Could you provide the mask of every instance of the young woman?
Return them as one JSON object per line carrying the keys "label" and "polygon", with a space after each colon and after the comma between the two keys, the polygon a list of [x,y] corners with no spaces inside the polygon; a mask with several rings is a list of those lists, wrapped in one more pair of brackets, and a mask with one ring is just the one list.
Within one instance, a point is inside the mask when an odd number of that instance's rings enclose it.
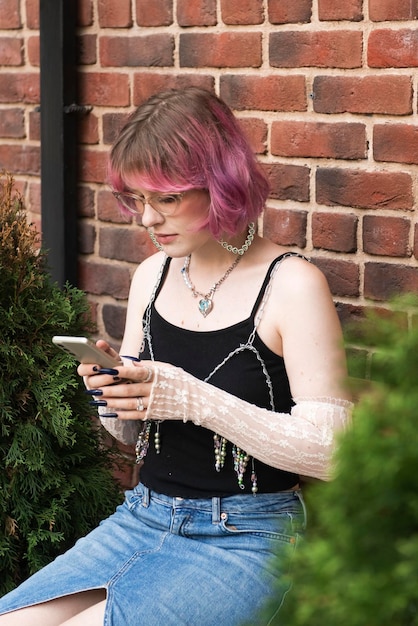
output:
{"label": "young woman", "polygon": [[[257,235],[257,222],[268,195],[268,185],[230,108],[214,95],[198,88],[160,92],[139,107],[124,127],[110,154],[109,180],[121,210],[135,215],[146,229],[159,251],[138,266],[130,290],[125,333],[120,351],[122,363],[111,372],[94,364],[78,366],[105,428],[122,441],[135,444],[141,480],[114,514],[76,545],[0,601],[0,626],[104,625],[109,626],[167,625],[236,626],[242,623],[261,624],[260,610],[268,597],[276,597],[278,611],[290,584],[286,576],[291,554],[306,524],[299,475],[330,479],[335,436],[348,423],[351,406],[344,385],[346,371],[340,326],[325,278],[312,262]],[[99,348],[115,354],[106,342],[98,341]]]}

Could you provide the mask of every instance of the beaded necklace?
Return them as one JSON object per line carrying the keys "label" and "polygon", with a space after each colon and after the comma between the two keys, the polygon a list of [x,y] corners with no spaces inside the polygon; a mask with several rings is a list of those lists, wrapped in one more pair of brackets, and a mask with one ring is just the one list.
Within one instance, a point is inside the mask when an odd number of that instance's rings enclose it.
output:
{"label": "beaded necklace", "polygon": [[213,297],[215,292],[235,268],[242,257],[238,255],[232,264],[218,281],[214,283],[208,292],[204,294],[196,289],[190,279],[189,270],[191,255],[188,255],[181,270],[184,281],[187,287],[192,291],[193,297],[202,296],[198,303],[198,311],[205,317],[213,310]]}

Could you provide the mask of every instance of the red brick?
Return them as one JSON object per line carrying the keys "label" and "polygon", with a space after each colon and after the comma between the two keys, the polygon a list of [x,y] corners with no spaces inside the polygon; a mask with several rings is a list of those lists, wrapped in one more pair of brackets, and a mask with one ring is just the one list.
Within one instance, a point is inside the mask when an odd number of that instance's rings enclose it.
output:
{"label": "red brick", "polygon": [[137,37],[107,36],[100,37],[99,42],[99,54],[101,65],[105,67],[136,67],[140,66],[149,67],[158,67],[173,66],[174,62],[174,39],[172,35],[163,33]]}
{"label": "red brick", "polygon": [[240,25],[261,24],[264,20],[263,0],[221,0],[221,13],[222,19],[225,24],[236,25]]}
{"label": "red brick", "polygon": [[271,133],[271,151],[273,155],[295,157],[313,157],[343,159],[363,159],[367,156],[366,133],[365,125],[358,123],[324,123],[279,121],[272,124]]}
{"label": "red brick", "polygon": [[264,76],[225,75],[220,78],[220,95],[233,109],[242,110],[289,111],[303,111],[307,110],[305,77],[301,75],[283,76],[272,75]]}
{"label": "red brick", "polygon": [[34,140],[40,141],[40,110],[32,110],[29,114],[29,139]]}
{"label": "red brick", "polygon": [[216,4],[216,0],[193,0],[193,3],[188,0],[177,0],[177,21],[180,26],[213,26],[217,24]]}
{"label": "red brick", "polygon": [[19,37],[0,37],[0,65],[7,66],[19,66],[23,64],[23,40]]}
{"label": "red brick", "polygon": [[333,21],[348,20],[353,22],[357,22],[363,20],[363,0],[346,0],[343,2],[337,2],[334,0],[318,0],[318,14],[319,20],[326,21]]}
{"label": "red brick", "polygon": [[89,114],[83,115],[78,118],[78,137],[80,143],[89,144],[98,144],[100,140],[99,134],[98,121],[97,117],[91,111]]}
{"label": "red brick", "polygon": [[82,254],[92,254],[94,251],[96,235],[96,230],[94,224],[89,223],[85,220],[78,220],[78,251]]}
{"label": "red brick", "polygon": [[97,4],[99,23],[100,28],[120,28],[132,26],[131,4],[131,0],[98,0]]}
{"label": "red brick", "polygon": [[416,267],[386,263],[375,263],[371,262],[365,264],[364,277],[364,293],[365,297],[375,300],[386,301],[397,295],[408,293],[418,293],[418,268]]}
{"label": "red brick", "polygon": [[271,208],[267,207],[264,212],[263,227],[263,236],[279,245],[290,246],[297,246],[303,249],[306,245],[307,212],[303,211]]}
{"label": "red brick", "polygon": [[357,232],[358,218],[353,214],[329,213],[315,212],[312,216],[312,239],[314,247],[339,252],[351,253],[357,251]]}
{"label": "red brick", "polygon": [[259,154],[265,154],[267,151],[267,125],[263,120],[256,118],[239,118],[239,122],[252,147],[254,153]]}
{"label": "red brick", "polygon": [[273,199],[284,200],[291,200],[299,202],[308,202],[310,198],[309,190],[310,168],[302,166],[283,164],[263,164],[263,168],[269,180],[271,187],[270,197]]}
{"label": "red brick", "polygon": [[368,172],[357,170],[330,168],[318,168],[316,176],[316,202],[330,206],[338,205],[372,209],[380,209],[413,210],[414,203],[411,174],[401,172]]}
{"label": "red brick", "polygon": [[293,23],[306,23],[310,22],[312,13],[312,0],[268,0],[268,14],[270,23],[274,24]]}
{"label": "red brick", "polygon": [[78,37],[77,40],[77,60],[78,64],[83,65],[94,65],[97,61],[97,53],[96,49],[97,45],[97,35],[93,34],[85,34]]}
{"label": "red brick", "polygon": [[418,258],[418,224],[415,224],[414,231],[414,252],[413,250],[414,256],[417,260]]}
{"label": "red brick", "polygon": [[20,13],[20,0],[0,0],[0,29],[16,29],[21,27],[22,25]]}
{"label": "red brick", "polygon": [[26,181],[24,180],[20,180],[14,179],[14,186],[18,194],[24,198],[27,191],[28,185]]}
{"label": "red brick", "polygon": [[138,25],[147,27],[154,26],[167,26],[173,23],[173,4],[172,0],[152,0],[152,2],[144,2],[144,0],[136,0],[136,17]]}
{"label": "red brick", "polygon": [[152,243],[147,232],[144,228],[119,228],[115,226],[100,228],[99,237],[99,252],[101,257],[128,262],[139,263],[149,256],[149,253],[153,244]]}
{"label": "red brick", "polygon": [[10,108],[8,109],[4,108],[0,110],[0,137],[5,138],[22,138],[26,137],[25,126],[24,110],[20,108]]}
{"label": "red brick", "polygon": [[104,304],[102,310],[102,316],[105,329],[108,335],[116,339],[121,340],[123,336],[126,318],[126,307],[120,305]]}
{"label": "red brick", "polygon": [[90,294],[100,295],[105,294],[121,300],[127,298],[129,292],[130,280],[130,273],[128,269],[119,265],[115,265],[108,262],[95,262],[85,261],[81,256],[78,267],[79,287]]}
{"label": "red brick", "polygon": [[11,73],[5,72],[0,75],[0,102],[7,103],[22,102],[36,104],[40,102],[40,78],[38,73]]}
{"label": "red brick", "polygon": [[269,49],[270,65],[274,67],[313,67],[350,68],[362,67],[362,33],[355,31],[323,31],[313,32],[293,31],[271,32],[269,39]]}
{"label": "red brick", "polygon": [[363,249],[367,254],[397,257],[407,257],[411,255],[409,239],[411,224],[410,220],[405,218],[384,216],[366,215],[363,219]]}
{"label": "red brick", "polygon": [[102,120],[103,136],[103,144],[113,144],[122,128],[127,121],[130,114],[128,113],[119,113],[114,112],[103,114]]}
{"label": "red brick", "polygon": [[410,29],[390,30],[392,29],[382,29],[373,31],[369,35],[367,52],[368,56],[368,65],[371,67],[385,68],[408,67],[418,67],[418,31]]}
{"label": "red brick", "polygon": [[122,214],[118,207],[117,203],[111,192],[107,190],[102,190],[98,192],[97,203],[98,218],[100,221],[125,224],[131,223],[134,218],[126,214]]}
{"label": "red brick", "polygon": [[314,79],[313,91],[314,97],[314,110],[319,113],[345,113],[343,112],[370,114],[377,113],[399,115],[412,114],[412,82],[410,76],[392,76],[369,76],[365,77],[337,76],[321,76]]}
{"label": "red brick", "polygon": [[30,181],[28,188],[28,193],[27,200],[29,210],[40,215],[41,209],[41,186],[39,182],[34,182]]}
{"label": "red brick", "polygon": [[92,188],[85,185],[78,187],[77,192],[77,203],[78,215],[81,217],[95,217],[95,209],[94,205],[95,199],[95,193]]}
{"label": "red brick", "polygon": [[14,145],[0,144],[0,170],[6,170],[14,174],[25,174],[40,175],[40,151],[38,147],[27,145]]}
{"label": "red brick", "polygon": [[369,18],[374,21],[386,21],[409,20],[418,18],[418,3],[414,0],[369,0]]}
{"label": "red brick", "polygon": [[27,43],[27,52],[28,60],[31,65],[35,67],[40,67],[40,40],[39,35],[35,35],[37,36],[32,36],[28,38]]}
{"label": "red brick", "polygon": [[217,68],[234,67],[248,68],[261,66],[262,58],[262,33],[248,32],[228,32],[218,34],[210,33],[186,33],[180,34],[179,54],[181,67],[213,67]]}
{"label": "red brick", "polygon": [[328,257],[311,257],[314,264],[323,272],[327,279],[333,296],[346,297],[357,297],[360,293],[360,274],[358,265],[354,262],[346,261]]}
{"label": "red brick", "polygon": [[93,25],[93,4],[92,0],[83,0],[77,3],[77,25],[85,27]]}
{"label": "red brick", "polygon": [[106,106],[128,106],[130,102],[129,77],[125,74],[118,74],[102,72],[81,72],[79,75],[79,104]]}
{"label": "red brick", "polygon": [[134,75],[133,99],[134,105],[139,105],[152,95],[164,89],[177,88],[181,89],[190,86],[195,86],[204,88],[210,91],[214,91],[214,80],[211,76],[203,74],[164,74],[143,72],[139,72]]}
{"label": "red brick", "polygon": [[358,323],[364,319],[365,315],[365,307],[357,306],[350,304],[338,302],[336,306],[337,313],[341,323],[343,325],[343,329],[348,325],[352,326],[354,324],[358,325]]}
{"label": "red brick", "polygon": [[79,180],[89,182],[104,183],[106,180],[108,157],[108,153],[102,151],[85,149],[81,149],[80,154],[80,169]]}
{"label": "red brick", "polygon": [[373,129],[374,138],[373,139],[373,145],[374,159],[377,161],[384,161],[404,163],[418,164],[418,126],[403,124],[376,124]]}

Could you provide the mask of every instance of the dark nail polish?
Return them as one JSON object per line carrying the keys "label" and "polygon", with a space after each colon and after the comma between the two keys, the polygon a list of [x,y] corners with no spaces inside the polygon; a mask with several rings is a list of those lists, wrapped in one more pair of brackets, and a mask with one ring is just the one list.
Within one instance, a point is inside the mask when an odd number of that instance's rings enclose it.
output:
{"label": "dark nail polish", "polygon": [[91,400],[90,402],[89,400],[89,405],[97,407],[102,406],[107,406],[107,401],[103,400]]}
{"label": "dark nail polish", "polygon": [[118,416],[118,414],[114,413],[109,413],[105,414],[100,414],[100,417],[103,418],[117,418]]}
{"label": "dark nail polish", "polygon": [[133,356],[125,355],[121,355],[121,358],[125,358],[135,362],[140,362],[141,360],[140,358]]}
{"label": "dark nail polish", "polygon": [[97,370],[98,374],[104,374],[114,376],[118,376],[119,373],[117,369],[109,368],[101,368]]}
{"label": "dark nail polish", "polygon": [[93,389],[89,390],[85,390],[85,393],[88,395],[100,396],[103,395],[103,391],[98,389]]}

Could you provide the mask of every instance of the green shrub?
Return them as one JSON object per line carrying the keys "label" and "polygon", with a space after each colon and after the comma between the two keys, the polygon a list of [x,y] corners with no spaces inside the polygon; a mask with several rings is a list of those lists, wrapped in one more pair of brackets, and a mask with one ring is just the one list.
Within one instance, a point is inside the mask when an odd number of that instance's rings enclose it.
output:
{"label": "green shrub", "polygon": [[52,282],[46,269],[45,255],[39,250],[37,234],[28,224],[22,200],[15,190],[12,178],[7,173],[0,176],[0,361],[1,365],[0,400],[0,595],[4,594],[66,549],[113,511],[121,498],[120,489],[113,477],[115,452],[102,445],[99,430],[94,426],[83,384],[76,372],[76,363],[73,358],[53,345],[50,338],[55,334],[85,334],[89,332],[88,304],[82,292],[68,285],[62,290]]}
{"label": "green shrub", "polygon": [[372,316],[361,330],[363,346],[372,346],[371,375],[373,382],[368,390],[362,394],[355,409],[353,427],[340,440],[340,446],[336,456],[336,478],[328,484],[318,483],[307,487],[308,509],[311,515],[307,537],[302,543],[293,563],[293,588],[276,620],[271,623],[292,626],[416,626],[418,622],[418,452],[417,436],[418,416],[418,328],[405,330],[404,317],[395,315],[387,319]]}

